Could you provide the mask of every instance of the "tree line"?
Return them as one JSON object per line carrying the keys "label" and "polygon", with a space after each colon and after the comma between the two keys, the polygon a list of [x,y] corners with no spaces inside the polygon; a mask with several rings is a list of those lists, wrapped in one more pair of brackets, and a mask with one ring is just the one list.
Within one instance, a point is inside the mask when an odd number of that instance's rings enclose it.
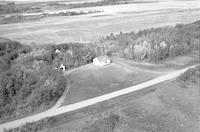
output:
{"label": "tree line", "polygon": [[96,43],[100,43],[102,49],[101,50],[104,54],[108,54],[115,55],[126,58],[141,61],[143,60],[154,61],[154,62],[159,61],[165,60],[166,58],[173,57],[189,53],[192,50],[199,50],[200,48],[200,21],[196,21],[196,22],[189,24],[184,25],[182,24],[178,24],[174,27],[151,28],[151,29],[142,30],[136,33],[132,32],[128,33],[124,33],[120,32],[120,33],[115,35],[111,34],[105,37],[100,38],[98,42]]}

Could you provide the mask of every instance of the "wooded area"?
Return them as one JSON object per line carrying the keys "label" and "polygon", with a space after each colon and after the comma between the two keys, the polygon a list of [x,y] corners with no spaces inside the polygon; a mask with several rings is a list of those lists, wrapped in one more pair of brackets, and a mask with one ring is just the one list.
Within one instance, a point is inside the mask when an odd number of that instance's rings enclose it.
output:
{"label": "wooded area", "polygon": [[195,23],[183,25],[184,24],[178,24],[174,27],[153,28],[140,31],[137,33],[132,32],[130,33],[124,33],[120,32],[120,34],[114,35],[115,34],[110,34],[109,36],[101,38],[99,41],[100,41],[101,51],[105,54],[115,55],[126,58],[141,61],[141,60],[152,61],[157,62],[155,61],[160,61],[164,60],[169,57],[173,57],[189,53],[192,50],[199,50],[200,48],[200,21],[196,21]]}

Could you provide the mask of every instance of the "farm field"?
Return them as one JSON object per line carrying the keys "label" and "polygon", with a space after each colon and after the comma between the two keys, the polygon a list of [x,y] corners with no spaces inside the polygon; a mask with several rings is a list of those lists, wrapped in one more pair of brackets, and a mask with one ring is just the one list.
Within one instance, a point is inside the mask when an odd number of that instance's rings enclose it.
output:
{"label": "farm field", "polygon": [[[68,17],[55,17],[42,19],[39,21],[34,21],[23,23],[10,24],[0,25],[0,36],[11,39],[16,40],[25,44],[29,44],[33,43],[40,44],[55,43],[55,44],[67,42],[87,42],[96,41],[99,37],[104,36],[111,33],[118,33],[121,31],[126,32],[133,31],[137,31],[141,29],[164,26],[167,25],[174,25],[178,23],[189,23],[199,19],[200,7],[199,1],[187,1],[175,2],[170,2],[150,3],[146,3],[135,5],[136,4],[123,5],[119,5],[96,7],[92,7],[91,10],[101,9],[105,11],[102,13],[89,15]],[[84,10],[89,10],[89,8],[85,8]],[[76,10],[82,10],[81,8]]]}

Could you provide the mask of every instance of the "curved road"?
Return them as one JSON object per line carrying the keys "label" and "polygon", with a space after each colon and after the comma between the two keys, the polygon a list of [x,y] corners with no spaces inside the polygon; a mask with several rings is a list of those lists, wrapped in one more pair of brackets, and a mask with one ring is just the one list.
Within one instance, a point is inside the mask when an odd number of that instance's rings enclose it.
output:
{"label": "curved road", "polygon": [[150,86],[163,82],[177,77],[186,71],[190,68],[193,68],[197,66],[198,65],[194,65],[183,69],[174,71],[170,73],[159,77],[143,83],[136,85],[120,90],[110,93],[106,94],[93,98],[79,102],[72,104],[60,107],[55,109],[51,109],[41,113],[30,116],[17,120],[9,122],[2,124],[0,124],[0,132],[2,132],[4,128],[14,128],[26,123],[31,122],[37,121],[47,117],[50,117],[69,112],[83,108],[94,104],[108,100],[123,95],[139,90],[146,88],[147,88]]}

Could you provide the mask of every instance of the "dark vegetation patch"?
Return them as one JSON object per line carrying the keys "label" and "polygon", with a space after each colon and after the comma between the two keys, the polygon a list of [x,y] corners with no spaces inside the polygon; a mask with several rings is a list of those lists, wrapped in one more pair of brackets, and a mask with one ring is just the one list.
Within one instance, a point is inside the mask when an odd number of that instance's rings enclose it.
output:
{"label": "dark vegetation patch", "polygon": [[17,13],[36,13],[43,12],[41,8],[32,6],[28,4],[16,4],[13,2],[6,2],[8,3],[3,3],[1,4],[0,2],[0,14],[4,14]]}
{"label": "dark vegetation patch", "polygon": [[183,73],[179,78],[179,80],[183,81],[184,83],[189,82],[193,82],[194,83],[198,81],[200,81],[199,79],[200,77],[200,66],[195,67],[197,68],[192,68]]}
{"label": "dark vegetation patch", "polygon": [[99,6],[112,5],[126,4],[135,3],[139,4],[146,3],[152,3],[157,1],[143,1],[127,0],[100,0],[102,1],[88,2],[81,3],[69,4],[64,5],[69,8],[76,8],[91,7]]}
{"label": "dark vegetation patch", "polygon": [[79,11],[81,12],[73,11],[62,11],[64,12],[54,13],[47,13],[31,14],[27,15],[19,14],[12,14],[8,16],[9,15],[0,16],[0,24],[3,24],[16,23],[29,21],[38,20],[48,17],[64,16],[71,16],[82,15],[96,13],[101,11],[91,11],[87,12]]}

